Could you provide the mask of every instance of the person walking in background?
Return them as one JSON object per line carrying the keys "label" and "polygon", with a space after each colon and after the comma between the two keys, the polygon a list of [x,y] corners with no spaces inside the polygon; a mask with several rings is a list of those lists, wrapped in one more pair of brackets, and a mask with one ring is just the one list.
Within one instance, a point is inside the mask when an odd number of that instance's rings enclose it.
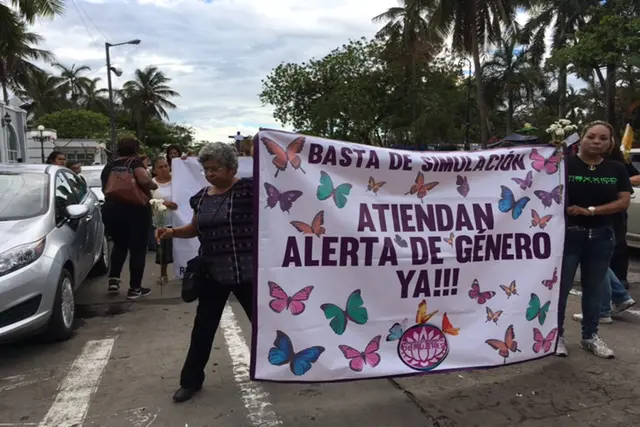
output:
{"label": "person walking in background", "polygon": [[66,162],[66,157],[62,152],[58,151],[52,151],[49,155],[46,161],[46,164],[55,165],[59,166],[64,167]]}
{"label": "person walking in background", "polygon": [[[607,274],[607,279],[604,287],[601,306],[599,324],[610,324],[614,322],[612,316],[618,315],[634,306],[636,302],[629,294],[622,284],[615,275],[611,268],[609,268]],[[583,317],[581,313],[573,314],[572,318],[577,321],[582,321]]]}
{"label": "person walking in background", "polygon": [[85,186],[87,185],[85,178],[81,175],[82,169],[82,165],[80,161],[74,160],[70,160],[66,162],[66,167],[70,169],[75,173],[77,174],[80,179],[84,182]]}
{"label": "person walking in background", "polygon": [[130,279],[130,287],[127,295],[127,299],[135,299],[148,295],[152,290],[141,286],[144,273],[147,249],[148,232],[151,220],[151,208],[148,203],[144,206],[114,199],[108,195],[107,188],[110,174],[114,171],[132,170],[137,185],[150,196],[150,191],[158,188],[157,184],[153,181],[139,156],[140,142],[134,138],[122,138],[117,145],[117,158],[105,166],[101,175],[102,189],[105,194],[105,201],[102,211],[104,224],[113,242],[108,284],[108,293],[118,293],[121,285],[120,277],[127,255],[129,255]]}
{"label": "person walking in background", "polygon": [[558,313],[558,340],[555,354],[564,357],[568,356],[567,342],[564,336],[564,324],[566,308],[569,295],[579,264],[581,268],[582,302],[582,332],[581,347],[599,357],[606,358],[614,358],[614,353],[597,334],[604,287],[611,258],[614,249],[613,216],[627,209],[630,201],[631,187],[628,175],[622,164],[605,158],[606,153],[613,147],[613,129],[607,122],[595,122],[587,126],[581,137],[579,154],[567,157],[567,226],[563,256]]}
{"label": "person walking in background", "polygon": [[[155,229],[153,223],[152,217],[151,217],[149,223],[149,227],[147,239],[147,247],[148,251],[155,252],[157,249],[157,243],[154,237]],[[147,172],[150,178],[153,178],[153,172],[151,168],[151,163],[149,157],[146,155],[139,155],[142,162],[143,166]],[[150,210],[150,217],[152,213]]]}
{"label": "person walking in background", "polygon": [[[173,202],[172,191],[172,178],[171,173],[167,159],[161,157],[153,160],[153,168],[155,176],[154,181],[158,187],[153,193],[153,199],[164,199],[164,204],[167,208],[167,213],[165,219],[167,228],[173,227],[173,212],[178,208],[177,204]],[[156,264],[160,265],[160,285],[165,285],[168,281],[168,264],[173,264],[173,250],[172,239],[164,239],[159,242],[159,247],[156,251]]]}
{"label": "person walking in background", "polygon": [[170,169],[171,167],[171,163],[174,158],[180,158],[182,155],[182,150],[179,146],[175,145],[169,145],[171,146],[167,147],[166,154],[166,159]]}
{"label": "person walking in background", "polygon": [[237,179],[238,159],[234,145],[218,142],[205,145],[197,157],[203,167],[206,179],[211,185],[191,197],[190,204],[194,212],[191,223],[181,227],[156,230],[158,239],[199,237],[200,253],[204,265],[202,274],[209,283],[201,289],[188,352],[180,377],[180,387],[172,397],[175,402],[186,402],[201,388],[205,378],[205,368],[210,356],[215,334],[227,300],[231,291],[236,296],[248,317],[252,318],[253,276],[253,182],[251,178]]}

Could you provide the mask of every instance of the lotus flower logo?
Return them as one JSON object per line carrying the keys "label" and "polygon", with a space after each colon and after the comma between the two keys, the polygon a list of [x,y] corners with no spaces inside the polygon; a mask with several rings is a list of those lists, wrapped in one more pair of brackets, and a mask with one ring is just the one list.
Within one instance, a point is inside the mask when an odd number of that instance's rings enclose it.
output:
{"label": "lotus flower logo", "polygon": [[430,324],[419,324],[413,326],[405,331],[398,343],[398,354],[401,360],[409,367],[415,370],[422,371],[429,371],[434,369],[442,363],[447,356],[449,351],[448,343],[445,335],[440,328]]}

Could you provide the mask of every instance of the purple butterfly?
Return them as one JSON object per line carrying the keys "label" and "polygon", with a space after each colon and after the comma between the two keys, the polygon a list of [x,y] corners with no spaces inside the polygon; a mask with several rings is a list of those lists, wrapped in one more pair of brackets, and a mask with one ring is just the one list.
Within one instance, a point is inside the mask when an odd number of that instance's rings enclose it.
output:
{"label": "purple butterfly", "polygon": [[268,197],[267,200],[267,206],[265,207],[273,208],[279,203],[282,212],[289,212],[294,202],[304,194],[301,191],[297,190],[286,191],[281,193],[276,187],[270,184],[265,182],[264,185]]}
{"label": "purple butterfly", "polygon": [[470,189],[470,186],[469,186],[467,177],[465,176],[458,175],[456,180],[457,190],[459,194],[466,198],[469,193]]}
{"label": "purple butterfly", "polygon": [[532,187],[533,179],[532,171],[529,171],[526,176],[525,179],[516,178],[512,178],[512,180],[518,184],[520,186],[521,190],[525,190]]}
{"label": "purple butterfly", "polygon": [[562,200],[563,185],[558,185],[550,192],[539,190],[534,191],[534,194],[541,200],[544,207],[546,208],[551,206],[554,200],[557,204],[560,204]]}

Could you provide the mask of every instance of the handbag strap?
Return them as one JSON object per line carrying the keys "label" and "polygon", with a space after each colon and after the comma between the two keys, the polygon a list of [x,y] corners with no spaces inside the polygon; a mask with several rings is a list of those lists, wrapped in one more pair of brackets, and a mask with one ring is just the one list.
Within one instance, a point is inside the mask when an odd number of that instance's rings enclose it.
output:
{"label": "handbag strap", "polygon": [[[212,186],[205,187],[201,196],[198,202],[196,214],[196,228],[199,235],[201,234],[200,230],[199,221],[200,208],[203,200],[205,196],[208,192]],[[227,192],[215,211],[213,217],[213,221],[216,218],[221,208],[226,202],[229,196],[229,192]],[[200,255],[202,255],[202,246],[200,245],[198,253]]]}

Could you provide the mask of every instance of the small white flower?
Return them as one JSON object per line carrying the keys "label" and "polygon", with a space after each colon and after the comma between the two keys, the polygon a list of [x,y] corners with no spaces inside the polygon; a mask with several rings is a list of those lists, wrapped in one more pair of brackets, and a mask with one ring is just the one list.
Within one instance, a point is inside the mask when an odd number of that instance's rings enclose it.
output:
{"label": "small white flower", "polygon": [[552,132],[552,129],[550,128],[548,128],[544,131],[549,134]]}
{"label": "small white flower", "polygon": [[555,135],[559,137],[563,137],[565,133],[563,129],[561,128],[559,128],[555,130]]}
{"label": "small white flower", "polygon": [[571,121],[566,119],[563,119],[559,120],[559,123],[564,126],[570,125],[571,123]]}
{"label": "small white flower", "polygon": [[156,208],[158,211],[159,212],[163,212],[167,210],[167,207],[166,206],[162,204],[158,204],[156,207]]}
{"label": "small white flower", "polygon": [[559,126],[555,123],[553,123],[550,127],[549,129],[553,132],[555,132],[558,128]]}

